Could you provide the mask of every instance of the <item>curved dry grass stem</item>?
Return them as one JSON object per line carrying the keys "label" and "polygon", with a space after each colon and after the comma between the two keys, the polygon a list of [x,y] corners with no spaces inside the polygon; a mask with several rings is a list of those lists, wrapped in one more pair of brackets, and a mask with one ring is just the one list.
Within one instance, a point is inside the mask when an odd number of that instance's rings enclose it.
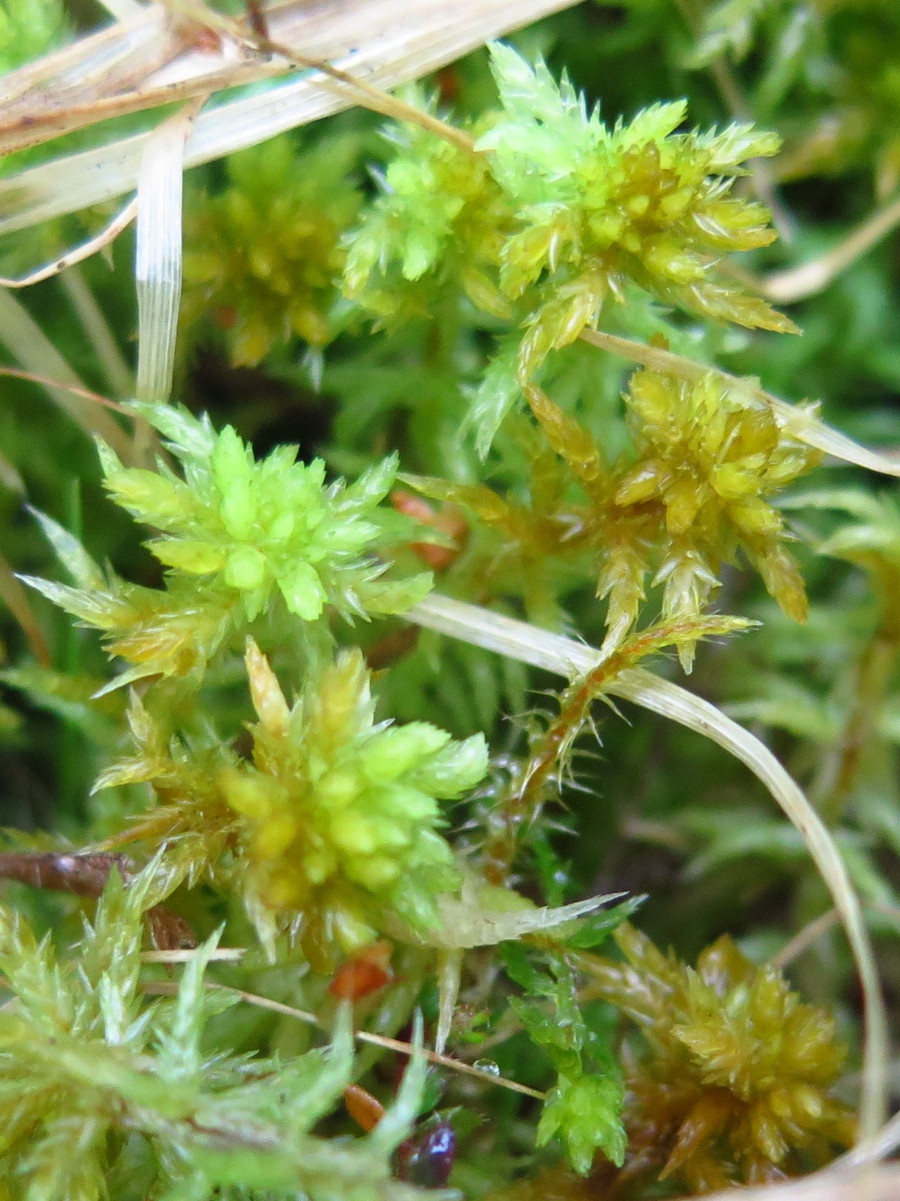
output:
{"label": "curved dry grass stem", "polygon": [[838,276],[900,224],[900,194],[871,214],[849,235],[824,255],[799,265],[753,280],[763,297],[776,303],[791,303],[819,293],[832,283]]}
{"label": "curved dry grass stem", "polygon": [[[900,1146],[900,1113],[893,1116],[872,1138],[863,1140],[835,1162],[835,1166],[852,1167],[875,1163],[894,1154]],[[899,1188],[894,1197],[900,1196]]]}
{"label": "curved dry grass stem", "polygon": [[703,1201],[897,1201],[900,1196],[900,1164],[868,1164],[859,1167],[847,1168],[836,1165],[801,1179],[775,1185],[743,1186],[706,1195]]}
{"label": "curved dry grass stem", "polygon": [[[711,704],[642,668],[626,668],[610,681],[607,694],[645,707],[707,737],[744,763],[765,786],[800,833],[835,903],[854,957],[862,989],[865,1027],[860,1116],[861,1138],[874,1137],[886,1115],[888,1042],[887,1022],[874,953],[863,918],[861,907],[834,839],[797,784],[763,743]],[[597,649],[485,609],[433,594],[409,611],[406,616],[415,623],[570,678],[583,676],[605,660]]]}
{"label": "curved dry grass stem", "polygon": [[863,1137],[873,1136],[885,1119],[887,1104],[888,1027],[875,958],[859,901],[834,838],[803,793],[774,756],[757,738],[709,703],[643,669],[627,669],[610,685],[612,694],[652,710],[708,737],[748,766],[776,800],[803,837],[806,846],[835,903],[852,950],[863,993],[865,1035],[860,1114],[860,1126]]}
{"label": "curved dry grass stem", "polygon": [[108,223],[98,234],[87,239],[75,247],[25,275],[17,278],[0,277],[0,286],[14,289],[27,287],[55,276],[70,267],[92,256],[114,241],[131,223],[137,215],[137,201],[135,197],[127,203]]}

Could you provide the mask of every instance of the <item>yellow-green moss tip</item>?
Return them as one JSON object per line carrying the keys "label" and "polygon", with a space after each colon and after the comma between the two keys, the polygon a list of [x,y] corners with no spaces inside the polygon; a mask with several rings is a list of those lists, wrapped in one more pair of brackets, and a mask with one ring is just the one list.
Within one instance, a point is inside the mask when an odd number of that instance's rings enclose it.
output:
{"label": "yellow-green moss tip", "polygon": [[415,930],[434,923],[438,895],[458,882],[450,847],[438,832],[442,822],[438,800],[457,797],[480,781],[487,768],[487,750],[481,734],[459,743],[432,725],[418,722],[397,728],[376,723],[367,670],[359,650],[342,652],[289,710],[268,663],[250,641],[246,660],[259,723],[253,726],[253,763],[223,768],[218,779],[228,805],[244,819],[241,841],[254,891],[264,906],[279,913],[302,915],[304,948],[315,963],[327,962],[333,953],[353,951],[373,937],[386,911],[396,915]]}

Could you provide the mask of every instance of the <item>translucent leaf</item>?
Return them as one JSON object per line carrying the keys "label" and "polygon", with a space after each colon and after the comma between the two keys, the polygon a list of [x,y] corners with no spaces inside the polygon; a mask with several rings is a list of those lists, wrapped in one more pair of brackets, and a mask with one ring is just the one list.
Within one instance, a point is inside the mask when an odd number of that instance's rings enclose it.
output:
{"label": "translucent leaf", "polygon": [[51,545],[61,566],[70,576],[78,587],[88,591],[103,588],[105,583],[101,570],[87,552],[81,543],[58,523],[37,509],[28,508],[39,523],[44,533]]}
{"label": "translucent leaf", "polygon": [[440,927],[421,938],[428,945],[449,949],[491,945],[520,938],[526,934],[555,929],[619,897],[621,893],[595,897],[556,908],[538,908],[513,891],[487,888],[476,889],[469,884],[459,898],[445,894],[439,902]]}
{"label": "translucent leaf", "polygon": [[504,417],[511,411],[522,395],[521,386],[518,379],[518,354],[519,338],[505,340],[492,357],[479,385],[473,395],[470,409],[466,419],[466,425],[475,431],[476,447],[480,457],[485,460]]}
{"label": "translucent leaf", "polygon": [[195,950],[182,975],[175,1001],[166,1011],[157,1028],[157,1047],[156,1070],[163,1079],[176,1083],[181,1080],[191,1080],[199,1086],[201,1080],[200,1072],[203,1061],[200,1045],[200,1039],[205,1023],[212,1012],[224,1009],[236,1002],[236,997],[221,993],[208,993],[204,988],[204,974],[221,936],[221,930],[215,933]]}

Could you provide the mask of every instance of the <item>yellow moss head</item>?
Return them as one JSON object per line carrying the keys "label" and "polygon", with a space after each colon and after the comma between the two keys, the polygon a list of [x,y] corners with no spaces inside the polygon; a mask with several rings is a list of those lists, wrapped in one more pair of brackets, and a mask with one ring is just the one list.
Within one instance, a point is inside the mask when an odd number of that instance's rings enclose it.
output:
{"label": "yellow moss head", "polygon": [[664,1177],[693,1192],[724,1188],[729,1184],[773,1180],[830,1159],[835,1150],[851,1142],[855,1125],[851,1110],[830,1095],[846,1054],[836,1039],[833,1020],[825,1010],[803,1003],[776,969],[750,963],[727,936],[719,939],[700,954],[695,970],[658,951],[647,938],[625,922],[614,934],[627,962],[603,964],[599,971],[602,993],[638,1024],[647,1044],[646,1054],[629,1056],[626,1066],[626,1123],[630,1138],[626,1175],[639,1175],[654,1164]]}
{"label": "yellow moss head", "polygon": [[333,953],[353,951],[373,937],[385,913],[394,913],[415,930],[434,923],[438,895],[459,882],[450,848],[438,831],[442,822],[437,799],[457,797],[483,778],[488,756],[482,735],[459,742],[430,724],[418,722],[399,727],[375,722],[367,669],[358,650],[343,652],[289,709],[268,663],[250,639],[246,656],[258,722],[253,728],[253,764],[223,769],[219,780],[227,803],[243,818],[242,851],[248,862],[253,892],[264,907],[281,914],[302,914],[304,947],[313,962],[325,965]]}
{"label": "yellow moss head", "polygon": [[359,197],[345,176],[355,146],[329,146],[329,153],[299,149],[292,138],[284,136],[232,156],[228,164],[230,186],[218,195],[189,197],[185,233],[183,319],[189,331],[210,313],[222,330],[234,364],[255,365],[276,346],[298,337],[314,348],[325,346],[335,334],[331,313],[336,297],[334,281],[343,268],[342,234],[356,214]]}
{"label": "yellow moss head", "polygon": [[784,433],[768,406],[736,394],[713,372],[696,381],[682,381],[652,371],[635,372],[625,398],[638,452],[637,462],[620,473],[614,501],[623,513],[644,511],[648,505],[661,507],[663,556],[656,579],[666,584],[664,611],[670,618],[691,614],[714,586],[720,563],[733,560],[739,547],[759,570],[768,591],[788,615],[803,621],[808,607],[802,579],[784,544],[786,536],[782,515],[769,503],[769,497],[812,468],[820,458],[819,453]]}

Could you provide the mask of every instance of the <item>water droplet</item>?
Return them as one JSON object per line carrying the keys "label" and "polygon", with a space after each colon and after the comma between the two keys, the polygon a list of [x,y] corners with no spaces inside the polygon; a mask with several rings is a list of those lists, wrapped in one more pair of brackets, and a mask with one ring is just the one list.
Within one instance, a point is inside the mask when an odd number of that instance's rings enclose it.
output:
{"label": "water droplet", "polygon": [[494,1061],[486,1058],[482,1058],[475,1061],[472,1066],[477,1070],[485,1074],[497,1077],[501,1076],[501,1071],[499,1065]]}

